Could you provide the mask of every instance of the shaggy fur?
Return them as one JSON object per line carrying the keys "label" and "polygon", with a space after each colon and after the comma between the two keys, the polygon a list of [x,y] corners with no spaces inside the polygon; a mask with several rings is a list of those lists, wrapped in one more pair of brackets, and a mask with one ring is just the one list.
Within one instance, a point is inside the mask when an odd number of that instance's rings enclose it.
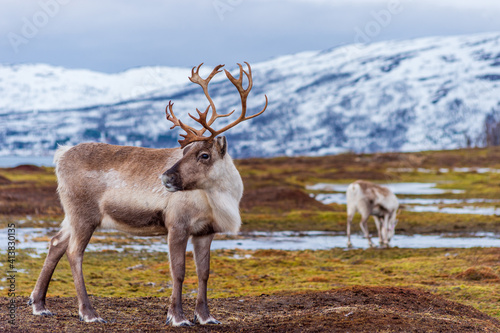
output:
{"label": "shaggy fur", "polygon": [[364,235],[368,240],[370,246],[373,246],[368,230],[367,223],[370,214],[374,218],[379,235],[380,245],[386,247],[389,243],[394,234],[395,227],[397,223],[396,215],[399,205],[397,198],[389,189],[367,181],[358,180],[350,184],[346,192],[347,200],[347,235],[348,239],[347,243],[348,247],[353,247],[350,238],[350,227],[354,216],[357,210],[361,215],[360,225]]}

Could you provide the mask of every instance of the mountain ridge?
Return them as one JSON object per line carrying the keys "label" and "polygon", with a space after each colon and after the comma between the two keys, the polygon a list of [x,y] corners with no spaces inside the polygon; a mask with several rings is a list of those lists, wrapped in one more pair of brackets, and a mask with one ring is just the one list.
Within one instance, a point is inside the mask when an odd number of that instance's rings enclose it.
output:
{"label": "mountain ridge", "polygon": [[[343,46],[320,51],[306,51],[252,64],[254,86],[248,102],[250,115],[264,106],[264,93],[269,97],[269,107],[263,115],[241,124],[227,132],[230,151],[234,157],[294,155],[323,155],[349,151],[360,152],[409,151],[447,149],[484,145],[487,122],[500,121],[500,32],[446,37],[434,37]],[[163,111],[169,100],[173,100],[175,115],[189,123],[187,115],[208,105],[202,90],[187,79],[190,74],[190,68],[145,67],[112,74],[97,73],[85,70],[68,70],[43,64],[0,66],[0,155],[15,154],[45,155],[51,153],[58,144],[75,144],[85,141],[101,141],[110,143],[151,147],[177,147],[178,129],[170,130]],[[220,113],[236,109],[238,113],[240,103],[237,91],[222,73],[210,83],[210,93]],[[200,74],[206,77],[212,68],[204,64]],[[232,119],[219,119],[216,127],[223,126]],[[236,75],[235,65],[227,69]]]}

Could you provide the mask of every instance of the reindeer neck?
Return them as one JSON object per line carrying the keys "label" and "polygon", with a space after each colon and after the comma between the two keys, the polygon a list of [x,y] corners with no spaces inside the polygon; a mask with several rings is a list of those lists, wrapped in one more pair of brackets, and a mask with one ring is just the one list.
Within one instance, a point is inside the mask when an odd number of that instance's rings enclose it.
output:
{"label": "reindeer neck", "polygon": [[[206,190],[209,203],[212,209],[213,217],[214,217],[215,229],[220,232],[238,233],[241,223],[241,219],[239,209],[239,204],[243,191],[243,184],[239,173],[230,159],[230,163],[225,164],[224,172],[226,177],[221,178],[220,182],[214,187]],[[225,157],[231,159],[228,155]]]}

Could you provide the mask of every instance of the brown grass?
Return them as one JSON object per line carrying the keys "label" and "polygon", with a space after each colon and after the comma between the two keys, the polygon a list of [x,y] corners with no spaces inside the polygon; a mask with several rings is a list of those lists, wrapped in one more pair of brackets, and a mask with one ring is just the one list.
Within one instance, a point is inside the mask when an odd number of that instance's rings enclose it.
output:
{"label": "brown grass", "polygon": [[490,267],[481,266],[479,267],[471,267],[455,276],[459,279],[462,279],[468,281],[481,281],[500,282],[500,276]]}

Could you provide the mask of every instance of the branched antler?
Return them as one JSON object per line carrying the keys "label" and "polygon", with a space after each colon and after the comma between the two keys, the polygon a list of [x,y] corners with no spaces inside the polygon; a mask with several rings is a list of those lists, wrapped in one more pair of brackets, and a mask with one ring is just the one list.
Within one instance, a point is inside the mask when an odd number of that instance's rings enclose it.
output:
{"label": "branched antler", "polygon": [[[224,70],[228,78],[238,90],[241,100],[242,112],[236,120],[219,130],[216,130],[211,127],[215,120],[222,117],[227,117],[233,114],[235,110],[225,114],[218,114],[214,103],[208,92],[208,85],[210,81],[220,70],[225,65],[219,65],[214,68],[209,76],[205,79],[201,78],[199,74],[199,70],[203,63],[197,67],[193,67],[189,80],[201,86],[210,104],[203,113],[197,109],[198,118],[190,114],[189,115],[191,118],[203,126],[203,128],[198,130],[184,124],[174,115],[172,107],[173,103],[170,101],[166,109],[167,119],[173,123],[172,129],[179,125],[187,134],[180,134],[184,139],[179,141],[182,148],[195,141],[211,141],[218,135],[224,132],[242,122],[258,116],[266,110],[268,103],[268,97],[265,95],[266,102],[264,108],[259,112],[246,118],[246,104],[248,95],[253,85],[251,69],[249,64],[245,62],[248,67],[248,73],[243,69],[242,65],[238,63],[240,70],[239,78],[235,79],[227,70]],[[243,74],[247,77],[248,83],[247,89],[243,88]],[[212,134],[208,137],[202,136],[207,129]],[[208,112],[211,108],[212,112],[209,120],[207,121]]]}

